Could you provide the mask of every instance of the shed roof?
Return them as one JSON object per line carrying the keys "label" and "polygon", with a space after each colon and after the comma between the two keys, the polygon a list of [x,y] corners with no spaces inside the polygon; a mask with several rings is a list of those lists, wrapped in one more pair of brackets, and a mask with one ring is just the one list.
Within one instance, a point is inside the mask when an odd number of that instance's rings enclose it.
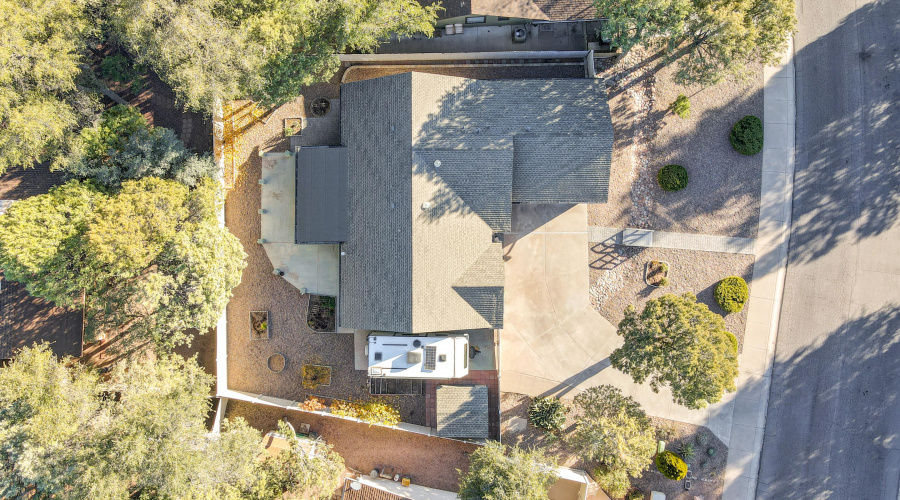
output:
{"label": "shed roof", "polygon": [[488,389],[485,385],[463,386],[440,385],[436,390],[437,435],[441,437],[464,438],[489,438]]}
{"label": "shed roof", "polygon": [[348,180],[348,164],[347,147],[301,147],[296,157],[296,193],[295,244],[316,243],[339,243],[347,240],[348,232],[348,204],[347,200]]}

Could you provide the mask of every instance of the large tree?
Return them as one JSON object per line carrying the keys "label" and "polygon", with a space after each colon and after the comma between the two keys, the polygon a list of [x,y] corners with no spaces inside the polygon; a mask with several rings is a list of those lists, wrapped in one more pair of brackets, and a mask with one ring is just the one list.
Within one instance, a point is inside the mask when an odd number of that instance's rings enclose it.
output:
{"label": "large tree", "polygon": [[695,83],[710,85],[719,82],[729,75],[742,76],[745,72],[747,63],[773,64],[777,62],[796,26],[794,0],[594,0],[598,15],[610,19],[603,29],[603,35],[626,51],[639,43],[648,46],[663,45],[669,53],[678,59],[677,81],[684,84]]}
{"label": "large tree", "polygon": [[238,487],[251,480],[261,435],[240,420],[225,425],[219,435],[208,434],[204,421],[210,409],[209,392],[212,380],[194,361],[177,357],[147,358],[120,363],[107,381],[72,360],[58,363],[47,345],[19,350],[15,360],[0,372],[0,496],[7,498],[25,496],[28,489],[33,488],[38,497],[115,499],[140,498],[215,498],[224,487]]}
{"label": "large tree", "polygon": [[548,491],[557,479],[554,462],[539,449],[526,450],[516,447],[511,448],[507,455],[505,446],[491,441],[471,454],[469,470],[460,480],[459,499],[464,500],[547,500]]}
{"label": "large tree", "polygon": [[192,191],[176,181],[148,178],[124,181],[120,191],[106,194],[89,182],[71,181],[46,193],[17,202],[0,219],[0,264],[8,279],[25,283],[29,292],[63,306],[73,306],[85,297],[86,339],[123,333],[123,347],[151,340],[155,346],[168,348],[187,341],[189,328],[204,331],[212,327],[224,310],[233,288],[239,283],[246,256],[238,240],[218,223],[217,214],[222,202],[221,190],[215,181],[204,179]]}
{"label": "large tree", "polygon": [[706,305],[698,302],[693,294],[687,293],[681,296],[670,294],[649,300],[640,314],[632,305],[626,309],[624,319],[619,323],[617,333],[624,338],[624,344],[610,355],[611,365],[617,369],[631,375],[636,383],[648,382],[655,392],[664,386],[670,387],[675,402],[692,409],[699,409],[721,400],[723,393],[736,390],[735,379],[738,375],[737,342],[733,334],[727,331],[722,317],[710,311]]}
{"label": "large tree", "polygon": [[603,473],[616,481],[608,481],[606,488],[615,483],[625,485],[626,491],[629,481],[627,476],[638,477],[649,467],[656,449],[656,442],[652,422],[637,402],[613,386],[603,385],[590,388],[578,394],[574,399],[577,416],[576,428],[566,439],[578,451],[586,461],[599,461],[604,466]]}
{"label": "large tree", "polygon": [[176,180],[190,187],[194,187],[204,178],[216,178],[216,167],[209,154],[199,155],[191,153],[171,129],[150,126],[136,107],[117,105],[103,112],[98,120],[90,127],[82,129],[73,142],[73,150],[59,165],[71,176],[81,179],[92,179],[101,185],[116,188],[121,187],[123,181],[151,176]]}
{"label": "large tree", "polygon": [[74,131],[86,122],[93,113],[95,104],[88,95],[80,92],[78,86],[85,40],[93,27],[85,13],[85,3],[79,0],[0,0],[0,79],[0,174],[15,166],[30,166],[37,162],[54,159],[58,151],[65,148]]}

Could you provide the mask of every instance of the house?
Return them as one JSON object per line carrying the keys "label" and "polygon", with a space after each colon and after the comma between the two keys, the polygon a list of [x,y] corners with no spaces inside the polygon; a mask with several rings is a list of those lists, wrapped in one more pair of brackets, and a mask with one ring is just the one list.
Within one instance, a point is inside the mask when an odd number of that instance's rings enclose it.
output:
{"label": "house", "polygon": [[[502,327],[504,279],[502,247],[503,233],[511,230],[512,203],[601,203],[607,200],[613,135],[604,83],[591,79],[513,80],[480,80],[411,72],[344,84],[341,88],[340,146],[299,148],[293,155],[264,160],[262,186],[262,244],[281,244],[282,251],[311,256],[306,260],[318,269],[309,280],[292,280],[294,285],[313,294],[324,288],[338,295],[338,325],[344,329],[425,335]],[[267,250],[277,270],[299,257],[273,258],[274,251]],[[322,271],[322,261],[332,262]]]}

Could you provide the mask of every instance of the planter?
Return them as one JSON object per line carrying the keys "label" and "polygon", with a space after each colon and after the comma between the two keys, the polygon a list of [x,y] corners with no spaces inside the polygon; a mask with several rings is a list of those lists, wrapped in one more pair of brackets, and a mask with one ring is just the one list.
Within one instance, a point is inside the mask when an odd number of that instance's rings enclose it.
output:
{"label": "planter", "polygon": [[312,293],[309,297],[307,316],[307,324],[314,332],[321,333],[333,333],[335,329],[336,303],[336,298],[331,296],[313,295]]}
{"label": "planter", "polygon": [[301,118],[284,118],[284,136],[287,137],[298,135],[301,135],[303,119]]}
{"label": "planter", "polygon": [[271,372],[275,373],[279,373],[283,371],[286,365],[286,359],[283,354],[278,353],[274,353],[267,358],[267,367]]}
{"label": "planter", "polygon": [[252,311],[249,313],[250,323],[250,336],[251,340],[261,340],[269,338],[269,316],[268,311]]}
{"label": "planter", "polygon": [[304,364],[301,369],[302,375],[302,384],[304,388],[310,389],[314,389],[320,386],[330,386],[332,371],[332,367],[330,366],[313,364]]}
{"label": "planter", "polygon": [[668,262],[653,260],[645,264],[644,282],[649,286],[656,287],[667,286],[669,283],[670,266]]}

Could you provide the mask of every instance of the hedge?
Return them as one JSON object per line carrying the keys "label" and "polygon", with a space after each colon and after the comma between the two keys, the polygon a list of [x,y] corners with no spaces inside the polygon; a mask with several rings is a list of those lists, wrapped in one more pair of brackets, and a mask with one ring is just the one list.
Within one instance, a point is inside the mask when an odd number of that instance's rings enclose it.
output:
{"label": "hedge", "polygon": [[715,290],[714,295],[717,302],[722,309],[729,313],[741,312],[749,298],[749,291],[747,283],[743,278],[736,276],[729,276],[720,281]]}
{"label": "hedge", "polygon": [[658,171],[657,178],[659,184],[661,188],[667,191],[678,191],[685,188],[688,184],[688,174],[684,166],[671,164],[673,165],[666,165]]}
{"label": "hedge", "polygon": [[737,152],[746,155],[756,155],[763,149],[763,125],[760,118],[749,114],[737,122],[733,127],[730,134],[730,140],[733,147]]}
{"label": "hedge", "polygon": [[534,426],[550,431],[560,431],[565,424],[566,416],[568,409],[565,404],[555,397],[536,397],[532,401],[528,408],[528,413],[529,419]]}
{"label": "hedge", "polygon": [[656,456],[655,463],[657,468],[666,478],[679,481],[685,478],[688,468],[686,463],[677,455],[670,451],[664,451]]}

